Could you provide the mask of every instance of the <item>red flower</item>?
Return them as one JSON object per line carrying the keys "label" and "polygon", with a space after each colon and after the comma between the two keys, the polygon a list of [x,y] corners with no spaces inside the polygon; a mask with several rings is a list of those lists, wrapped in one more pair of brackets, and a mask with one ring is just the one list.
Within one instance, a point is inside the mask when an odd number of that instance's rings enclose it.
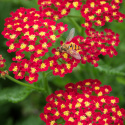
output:
{"label": "red flower", "polygon": [[[99,80],[87,79],[88,80],[81,81],[75,84],[71,83],[70,83],[65,86],[66,90],[63,90],[55,91],[55,93],[48,96],[46,100],[48,102],[44,108],[44,113],[41,113],[40,116],[41,120],[43,120],[47,125],[51,125],[53,124],[58,125],[59,120],[63,121],[60,125],[64,124],[67,125],[83,125],[81,124],[88,125],[106,125],[110,124],[119,125],[117,124],[123,125],[123,120],[125,116],[125,110],[121,108],[121,110],[117,104],[118,102],[118,98],[116,97],[111,96],[107,95],[111,91],[111,87],[109,86],[100,86],[101,82]],[[97,91],[99,90],[102,94],[98,95]]]}
{"label": "red flower", "polygon": [[37,82],[38,78],[38,74],[30,74],[30,75],[25,77],[25,80],[31,84],[35,82]]}
{"label": "red flower", "polygon": [[25,72],[23,71],[18,72],[16,75],[15,73],[15,78],[18,79],[23,79],[24,77]]}
{"label": "red flower", "polygon": [[13,71],[13,74],[17,74],[20,69],[20,63],[16,63],[15,62],[11,63],[11,66],[9,67],[9,71]]}
{"label": "red flower", "polygon": [[22,52],[17,51],[16,54],[17,55],[13,58],[11,59],[14,61],[20,61],[18,62],[22,61],[23,57],[24,59],[25,54],[20,53]]}
{"label": "red flower", "polygon": [[40,63],[39,71],[47,71],[49,66],[50,66],[48,60],[44,60],[44,62]]}

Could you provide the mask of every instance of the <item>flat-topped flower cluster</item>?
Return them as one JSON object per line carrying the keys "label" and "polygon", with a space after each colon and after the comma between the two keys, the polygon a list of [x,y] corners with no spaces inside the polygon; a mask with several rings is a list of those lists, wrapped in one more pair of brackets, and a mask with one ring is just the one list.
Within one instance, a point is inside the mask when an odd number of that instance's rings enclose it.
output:
{"label": "flat-topped flower cluster", "polygon": [[38,0],[38,5],[40,5],[39,9],[40,11],[44,16],[44,17],[49,18],[53,19],[51,20],[56,20],[60,19],[65,16],[66,16],[70,13],[70,9],[73,8],[75,8],[77,10],[81,9],[82,4],[81,0],[68,0],[70,1],[66,0]]}
{"label": "flat-topped flower cluster", "polygon": [[119,4],[122,3],[122,0],[88,0],[85,2],[87,3],[83,5],[81,10],[81,14],[83,17],[84,19],[85,17],[85,23],[81,26],[88,28],[92,27],[92,25],[100,26],[104,26],[106,22],[112,22],[113,20],[113,19],[118,21],[119,22],[123,22],[123,20],[125,17],[125,15],[120,12],[119,13],[119,8],[120,8]]}
{"label": "flat-topped flower cluster", "polygon": [[46,98],[47,103],[44,108],[44,113],[40,113],[41,120],[43,120],[46,124],[47,125],[123,125],[123,120],[125,117],[125,110],[121,108],[121,110],[117,104],[120,100],[116,97],[111,96],[107,95],[112,91],[111,87],[107,85],[101,86],[100,87],[101,83],[99,80],[95,79],[96,80],[90,79],[85,79],[87,80],[77,82],[76,84],[70,83],[68,83],[65,87],[66,90],[60,90],[50,95]]}
{"label": "flat-topped flower cluster", "polygon": [[[13,12],[11,13],[12,17],[6,18],[5,21],[6,21],[4,30],[2,33],[8,40],[6,43],[6,45],[10,48],[6,51],[10,52],[8,53],[15,52],[15,57],[11,59],[14,61],[18,61],[12,63],[9,69],[11,72],[12,70],[15,75],[15,78],[18,79],[23,79],[25,75],[26,82],[27,81],[30,83],[36,82],[38,78],[38,72],[41,71],[46,71],[50,65],[48,60],[42,60],[42,57],[48,52],[48,48],[52,46],[52,43],[56,42],[56,40],[63,32],[67,31],[67,25],[62,23],[57,23],[54,21],[49,19],[45,19],[45,21],[40,14],[40,12],[35,10],[36,9],[31,9],[19,8],[15,13]],[[30,74],[27,77],[25,74],[26,72]],[[29,59],[25,58],[27,57],[31,58]]]}
{"label": "flat-topped flower cluster", "polygon": [[[58,75],[61,77],[65,76],[66,73],[71,73],[74,68],[80,63],[84,64],[88,62],[92,64],[96,67],[98,66],[99,56],[100,54],[105,55],[109,55],[109,57],[113,57],[113,55],[117,55],[117,52],[114,46],[118,46],[119,42],[120,42],[118,34],[109,29],[105,29],[104,32],[99,32],[92,28],[93,24],[99,26],[103,26],[107,22],[111,22],[115,19],[122,22],[125,17],[125,15],[119,12],[119,3],[123,2],[120,0],[87,0],[86,2],[81,0],[38,0],[38,5],[40,5],[38,12],[34,8],[26,9],[22,7],[15,12],[11,12],[11,17],[5,19],[5,27],[2,33],[7,40],[6,44],[9,48],[7,51],[10,53],[15,51],[15,57],[12,58],[13,63],[12,63],[8,71],[12,71],[16,79],[21,79],[25,78],[26,81],[30,83],[36,82],[38,80],[39,72],[47,71],[49,69],[53,71],[53,75]],[[62,34],[68,30],[68,25],[61,22],[57,23],[56,20],[58,20],[65,16],[67,16],[72,8],[75,8],[76,10],[80,10],[81,14],[85,19],[85,23],[81,25],[86,28],[85,32],[87,36],[86,38],[78,35],[73,38],[69,43],[70,44],[72,43],[80,47],[80,51],[78,51],[81,57],[81,61],[73,57],[66,52],[59,52],[59,48],[49,48],[53,47],[53,43],[57,42],[57,39],[61,37]],[[55,54],[51,57],[44,58],[45,54],[48,53]],[[59,46],[63,45],[65,41],[61,41]]]}

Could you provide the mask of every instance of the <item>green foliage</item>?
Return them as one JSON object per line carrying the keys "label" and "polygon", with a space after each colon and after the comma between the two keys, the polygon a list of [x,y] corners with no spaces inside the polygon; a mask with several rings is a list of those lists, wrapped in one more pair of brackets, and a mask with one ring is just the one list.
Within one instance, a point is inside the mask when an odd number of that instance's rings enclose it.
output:
{"label": "green foliage", "polygon": [[107,74],[111,74],[116,75],[125,76],[125,72],[122,72],[123,69],[125,69],[125,64],[118,66],[114,68],[106,64],[102,61],[99,61],[99,66],[95,68],[97,69],[101,72],[103,72]]}
{"label": "green foliage", "polygon": [[4,89],[0,91],[0,101],[5,101],[5,100],[15,103],[19,102],[25,99],[33,90],[25,87],[21,87],[20,86],[16,87],[4,88]]}
{"label": "green foliage", "polygon": [[116,80],[121,84],[125,85],[125,78],[120,77],[116,77]]}
{"label": "green foliage", "polygon": [[30,116],[24,120],[23,120],[16,124],[17,125],[45,125],[45,123],[44,122],[40,120],[40,117],[33,115],[35,116],[32,115]]}

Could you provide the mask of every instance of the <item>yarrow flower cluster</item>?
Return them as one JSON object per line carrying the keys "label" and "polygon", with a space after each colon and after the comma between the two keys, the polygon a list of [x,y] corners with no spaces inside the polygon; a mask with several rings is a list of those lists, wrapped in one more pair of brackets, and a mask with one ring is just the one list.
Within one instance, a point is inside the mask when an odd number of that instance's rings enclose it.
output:
{"label": "yarrow flower cluster", "polygon": [[104,26],[106,22],[112,22],[113,20],[114,19],[118,21],[119,22],[123,22],[124,17],[125,19],[125,14],[121,14],[123,13],[119,12],[119,8],[120,8],[119,4],[122,3],[122,0],[87,0],[85,4],[83,5],[81,10],[81,14],[85,19],[85,23],[81,25],[84,27],[88,28],[92,27],[93,24],[97,26]]}
{"label": "yarrow flower cluster", "polygon": [[75,83],[77,84],[69,83],[65,86],[65,89],[67,90],[63,90],[55,91],[55,93],[50,95],[46,98],[47,103],[48,102],[44,108],[44,113],[40,113],[41,120],[43,120],[46,124],[47,125],[95,125],[123,125],[123,120],[125,117],[125,111],[122,107],[120,110],[120,107],[116,104],[120,101],[117,97],[109,96],[108,94],[112,91],[111,87],[107,85],[101,86],[100,87],[101,83],[99,80],[95,79],[96,80],[91,79],[87,79],[87,80],[82,81]]}
{"label": "yarrow flower cluster", "polygon": [[60,19],[65,16],[69,14],[71,8],[75,8],[77,10],[81,9],[82,2],[80,1],[82,0],[68,0],[70,1],[64,0],[38,0],[38,5],[40,5],[39,10],[40,8],[41,13],[45,16],[43,17],[54,19],[52,20],[56,20]]}
{"label": "yarrow flower cluster", "polygon": [[[38,79],[38,72],[42,72],[51,69],[54,75],[58,75],[61,77],[65,76],[65,74],[72,72],[73,68],[77,66],[81,62],[83,65],[87,62],[92,63],[96,67],[98,66],[99,56],[100,54],[104,55],[108,54],[111,58],[114,55],[118,55],[114,47],[114,46],[118,46],[119,42],[119,35],[114,33],[111,29],[105,29],[104,32],[99,32],[92,28],[92,23],[95,23],[95,25],[100,26],[104,25],[106,21],[111,22],[113,18],[121,22],[122,22],[125,17],[124,15],[118,11],[119,5],[123,0],[87,0],[86,2],[81,0],[69,0],[71,1],[63,0],[38,0],[38,4],[40,5],[40,11],[37,11],[33,8],[29,9],[21,8],[16,11],[11,13],[11,17],[5,19],[5,27],[2,33],[7,40],[6,44],[9,48],[7,51],[10,53],[15,51],[15,57],[11,60],[16,61],[11,64],[9,71],[13,71],[14,77],[17,79],[21,79],[25,78],[26,81],[30,83],[36,82]],[[45,57],[44,59],[45,54],[49,52],[50,47],[54,44],[61,35],[68,30],[68,25],[61,22],[57,23],[53,20],[57,20],[69,14],[71,8],[75,8],[77,10],[81,10],[81,14],[85,19],[85,23],[81,25],[86,28],[85,32],[87,36],[85,39],[83,36],[76,36],[67,44],[72,44],[77,45],[80,49],[76,51],[81,55],[81,60],[76,59],[70,55],[66,52],[59,52],[59,48],[55,48],[51,51],[54,56],[50,57]],[[61,40],[60,46],[64,44]]]}
{"label": "yarrow flower cluster", "polygon": [[[18,79],[23,79],[25,76],[26,81],[28,81],[30,83],[36,82],[38,79],[38,72],[41,71],[46,71],[50,65],[48,61],[49,60],[42,60],[42,57],[48,52],[48,48],[52,46],[52,43],[56,42],[56,40],[63,32],[67,31],[67,25],[65,25],[61,22],[56,24],[56,22],[52,20],[48,19],[43,20],[42,16],[39,11],[37,11],[33,8],[30,9],[20,8],[14,13],[14,12],[11,13],[12,17],[6,18],[5,21],[6,21],[4,30],[2,33],[9,41],[6,42],[6,45],[10,48],[6,51],[10,52],[8,53],[15,52],[16,56],[13,58],[12,59],[13,61],[17,61],[17,63],[15,62],[12,63],[9,69],[11,72],[12,70],[15,75],[15,78]],[[30,58],[29,60],[27,59],[23,59],[26,57]],[[27,72],[30,75],[26,75]]]}
{"label": "yarrow flower cluster", "polygon": [[[103,30],[106,32],[99,32],[91,28],[90,29],[86,29],[86,31],[85,31],[88,36],[85,38],[84,38],[81,36],[76,36],[68,43],[77,45],[82,49],[78,50],[78,51],[81,56],[81,60],[76,59],[69,55],[68,53],[64,52],[62,53],[55,49],[52,50],[52,53],[56,55],[53,56],[53,59],[55,58],[62,60],[62,62],[60,66],[58,63],[56,63],[49,68],[53,70],[53,74],[56,75],[64,76],[66,74],[72,72],[73,68],[77,66],[80,62],[80,60],[82,64],[85,64],[87,62],[92,63],[96,68],[98,65],[97,61],[99,61],[99,57],[98,57],[100,54],[105,55],[109,55],[109,57],[113,57],[113,55],[117,56],[117,52],[114,47],[114,46],[118,46],[119,42],[120,42],[119,37],[119,35],[114,33],[112,30],[108,29]],[[56,60],[52,60],[54,61],[52,62],[56,62]],[[61,44],[62,46],[62,41]]]}
{"label": "yarrow flower cluster", "polygon": [[57,20],[63,18],[61,17],[67,16],[72,8],[75,8],[76,10],[80,10],[81,12],[82,17],[85,18],[85,23],[81,25],[88,28],[92,27],[92,23],[93,23],[97,26],[101,26],[105,25],[106,22],[112,22],[113,20],[114,19],[120,21],[118,22],[123,22],[123,20],[125,17],[125,15],[120,12],[119,13],[119,8],[120,8],[119,4],[122,3],[122,0],[87,0],[86,2],[81,0],[69,0],[71,1],[63,0],[38,0],[38,5],[40,5],[39,9],[44,16],[44,17],[54,19],[52,20]]}
{"label": "yarrow flower cluster", "polygon": [[0,55],[0,77],[4,78],[7,73],[8,75],[8,71],[4,70],[6,60],[5,60],[1,54]]}

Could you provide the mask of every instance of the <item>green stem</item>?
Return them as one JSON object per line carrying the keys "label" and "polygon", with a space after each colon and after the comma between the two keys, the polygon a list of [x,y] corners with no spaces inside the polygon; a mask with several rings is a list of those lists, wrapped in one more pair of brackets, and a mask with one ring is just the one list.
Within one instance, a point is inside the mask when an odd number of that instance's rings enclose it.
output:
{"label": "green stem", "polygon": [[58,59],[58,60],[61,64],[66,63],[62,60]]}
{"label": "green stem", "polygon": [[81,37],[82,35],[85,39],[85,34],[84,36],[85,32],[84,34],[85,31],[85,28],[82,27],[81,32]]}
{"label": "green stem", "polygon": [[87,72],[88,72],[90,77],[93,79],[95,79],[94,73],[93,73],[91,64],[87,63],[86,62],[86,66]]}
{"label": "green stem", "polygon": [[44,88],[46,91],[47,96],[51,94],[51,93],[48,83],[47,76],[45,72],[42,72],[42,77],[43,75],[42,80],[42,82],[44,86]]}
{"label": "green stem", "polygon": [[52,74],[52,70],[51,70],[46,73],[46,77],[50,75],[48,74]]}
{"label": "green stem", "polygon": [[[82,35],[85,39],[86,35],[85,32],[85,28],[83,27],[82,26],[81,33],[81,37]],[[80,20],[82,21],[80,21],[82,25],[84,22],[85,24],[85,19],[81,17],[81,19]]]}
{"label": "green stem", "polygon": [[15,79],[12,77],[8,75],[6,75],[7,78],[16,83],[23,86],[34,89],[40,91],[44,93],[46,92],[44,88],[40,88],[30,85],[27,84]]}
{"label": "green stem", "polygon": [[81,32],[81,28],[80,27],[76,22],[76,21],[69,17],[68,18],[69,20],[74,26],[79,33]]}
{"label": "green stem", "polygon": [[73,17],[80,18],[81,18],[81,16],[71,15],[66,16],[68,17],[72,17],[75,18]]}

